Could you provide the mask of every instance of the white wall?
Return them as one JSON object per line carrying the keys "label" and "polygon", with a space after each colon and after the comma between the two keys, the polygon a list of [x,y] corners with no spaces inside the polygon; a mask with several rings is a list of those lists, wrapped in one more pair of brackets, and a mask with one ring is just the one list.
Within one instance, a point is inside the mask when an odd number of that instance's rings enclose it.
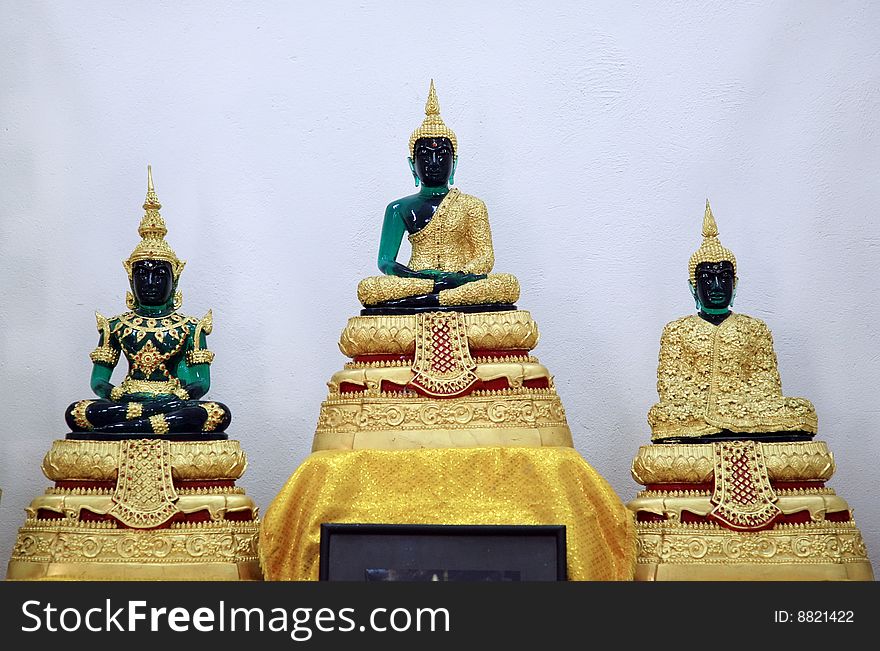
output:
{"label": "white wall", "polygon": [[555,375],[578,449],[628,501],[639,489],[628,474],[632,456],[650,438],[645,414],[654,400],[659,335],[665,322],[694,310],[686,285],[687,258],[699,244],[704,201],[710,196],[723,241],[738,257],[740,285],[735,309],[765,319],[774,333],[785,393],[811,398],[820,414],[820,436],[834,451],[839,471],[830,484],[850,502],[880,570],[880,501],[876,500],[880,367],[877,343],[880,175],[880,4],[866,2],[646,3],[444,2],[241,3],[237,2],[1,2],[0,7],[0,430],[0,558],[8,558],[26,503],[48,485],[38,466],[51,441],[64,436],[63,410],[71,401],[88,397],[89,354],[96,342],[93,311],[123,312],[126,277],[120,262],[135,245],[149,161],[174,249],[189,262],[181,282],[188,314],[215,310],[213,396],[233,408],[232,435],[242,440],[251,462],[242,484],[264,509],[309,449],[327,378],[345,362],[335,343],[348,317],[357,313],[356,282],[375,271],[375,256],[384,205],[413,190],[406,160],[408,135],[421,121],[429,77],[435,78],[444,117],[460,138],[458,186],[486,200],[492,220],[498,271],[515,272],[522,282],[521,307],[531,311],[543,331],[536,353]]}

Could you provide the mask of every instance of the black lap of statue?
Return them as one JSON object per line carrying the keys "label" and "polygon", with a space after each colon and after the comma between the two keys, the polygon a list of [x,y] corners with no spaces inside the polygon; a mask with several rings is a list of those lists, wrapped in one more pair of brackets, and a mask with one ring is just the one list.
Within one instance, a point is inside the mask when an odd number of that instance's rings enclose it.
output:
{"label": "black lap of statue", "polygon": [[[210,367],[214,354],[206,348],[206,337],[213,327],[211,311],[200,320],[176,312],[182,300],[176,286],[184,266],[164,239],[167,230],[158,210],[161,206],[155,194],[150,175],[144,216],[139,229],[142,240],[124,265],[129,275],[131,289],[127,301],[130,311],[109,319],[97,314],[97,324],[100,335],[98,346],[91,354],[93,365],[90,385],[98,399],[76,401],[65,411],[65,419],[72,431],[67,438],[78,439],[137,438],[160,436],[175,439],[224,439],[232,414],[223,403],[200,400],[210,388]],[[128,374],[117,387],[110,380],[121,353],[128,361]]]}

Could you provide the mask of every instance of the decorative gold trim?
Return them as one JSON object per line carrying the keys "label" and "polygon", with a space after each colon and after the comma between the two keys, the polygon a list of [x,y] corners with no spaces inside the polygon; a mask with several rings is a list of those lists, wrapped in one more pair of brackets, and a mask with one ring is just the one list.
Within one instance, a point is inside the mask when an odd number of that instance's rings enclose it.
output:
{"label": "decorative gold trim", "polygon": [[[716,504],[711,500],[709,492],[689,491],[642,491],[626,506],[635,513],[648,513],[665,517],[671,522],[681,522],[681,515],[684,511],[700,516],[707,516],[716,508]],[[814,522],[822,521],[827,513],[837,513],[849,511],[849,506],[844,499],[824,489],[818,489],[814,491],[789,491],[785,494],[779,493],[775,504],[782,513],[787,515],[807,511]]]}
{"label": "decorative gold trim", "polygon": [[410,157],[414,157],[414,150],[415,142],[420,138],[446,137],[451,141],[454,153],[457,157],[458,149],[458,145],[456,135],[450,128],[446,126],[440,115],[440,107],[433,80],[432,78],[429,88],[429,93],[425,108],[425,117],[422,123],[411,135],[409,141],[409,147]]}
{"label": "decorative gold trim", "polygon": [[780,513],[780,509],[775,503],[778,499],[770,483],[760,444],[750,440],[721,442],[714,445],[715,466],[714,471],[715,482],[712,502],[716,505],[710,514],[720,522],[734,529],[743,530],[757,530],[770,524]]}
{"label": "decorative gold trim", "polygon": [[143,403],[139,402],[132,401],[132,402],[127,403],[126,414],[126,419],[131,420],[136,419],[141,417],[143,413]]}
{"label": "decorative gold trim", "polygon": [[[378,315],[374,316],[359,316],[350,318],[340,337],[339,346],[342,353],[351,358],[363,355],[414,355],[417,326],[417,315]],[[500,312],[471,313],[463,315],[470,350],[531,350],[537,345],[539,338],[538,326],[527,310],[512,310]]]}
{"label": "decorative gold trim", "polygon": [[167,434],[170,428],[165,418],[164,414],[157,414],[149,417],[150,424],[153,432],[160,435]]}
{"label": "decorative gold trim", "polygon": [[202,428],[202,432],[213,432],[222,421],[226,412],[221,406],[214,402],[204,402],[199,404],[200,407],[206,411],[207,416]]}
{"label": "decorative gold trim", "polygon": [[[228,489],[238,487],[204,487],[206,488],[180,490],[174,504],[175,512],[187,514],[206,511],[214,521],[223,520],[226,514],[248,511],[255,513],[257,508],[252,499],[240,489],[236,492]],[[83,511],[101,515],[110,514],[115,516],[114,510],[117,506],[114,496],[108,493],[100,494],[81,494],[48,492],[34,499],[25,510],[29,518],[36,518],[39,511],[47,511],[63,515],[74,522],[80,518]],[[139,525],[134,528],[145,528]]]}
{"label": "decorative gold trim", "polygon": [[[708,483],[714,480],[714,460],[713,443],[697,444],[657,444],[641,446],[632,463],[631,473],[635,481],[643,485],[671,483]],[[832,477],[835,467],[832,454],[821,440],[808,442],[760,443],[770,480],[775,481],[826,481]]]}
{"label": "decorative gold trim", "polygon": [[206,523],[195,526],[148,530],[118,529],[62,524],[55,520],[48,525],[29,519],[19,531],[6,577],[13,580],[44,579],[120,579],[215,580],[259,579],[258,554],[259,521]]}
{"label": "decorative gold trim", "polygon": [[191,350],[186,353],[186,361],[190,366],[202,364],[211,364],[216,354],[212,351],[202,349],[200,350]]}
{"label": "decorative gold trim", "polygon": [[[75,480],[96,481],[116,481],[120,457],[120,441],[81,441],[64,439],[54,441],[42,464],[42,472],[51,481]],[[247,466],[246,456],[238,441],[231,440],[201,441],[168,441],[172,476],[176,480],[236,480],[242,476]]]}
{"label": "decorative gold trim", "polygon": [[736,260],[733,252],[723,246],[718,238],[718,228],[707,198],[703,222],[702,231],[703,241],[699,249],[689,258],[689,278],[692,285],[696,285],[695,270],[698,265],[705,262],[715,263],[725,261],[729,262],[733,265],[734,276],[736,276]]}
{"label": "decorative gold trim", "polygon": [[[379,396],[381,384],[384,380],[404,387],[413,378],[413,372],[409,362],[400,364],[395,362],[385,365],[385,361],[368,364],[347,364],[345,369],[334,374],[328,383],[331,396],[336,397],[340,395],[340,386],[344,383],[364,387],[367,396]],[[511,388],[520,388],[527,380],[545,379],[552,385],[552,377],[546,367],[535,361],[526,361],[526,357],[518,360],[503,362],[478,362],[474,371],[476,377],[484,382],[504,378]]]}
{"label": "decorative gold trim", "polygon": [[146,197],[143,206],[145,213],[141,220],[138,230],[141,239],[127,259],[122,262],[131,282],[134,263],[145,260],[159,260],[166,261],[171,265],[175,286],[186,263],[179,259],[171,247],[165,239],[167,228],[159,211],[161,206],[153,186],[151,168],[148,164],[148,185]]}
{"label": "decorative gold trim", "polygon": [[93,404],[96,401],[90,400],[82,400],[77,402],[70,412],[77,426],[85,430],[91,430],[93,426],[86,416],[86,411],[89,405]]}
{"label": "decorative gold trim", "polygon": [[99,313],[95,312],[97,328],[100,334],[100,339],[99,346],[90,353],[90,358],[93,363],[101,363],[109,366],[114,367],[118,361],[121,352],[110,345],[111,337],[111,331],[108,319]]}
{"label": "decorative gold trim", "polygon": [[137,393],[142,393],[150,395],[174,395],[183,400],[189,399],[189,394],[182,386],[178,378],[172,378],[167,381],[134,380],[130,378],[125,378],[122,382],[111,390],[110,396],[111,400],[118,401],[122,400],[125,395]]}
{"label": "decorative gold trim", "polygon": [[771,579],[844,579],[873,580],[873,573],[862,536],[854,523],[815,522],[791,525],[778,525],[769,531],[753,532],[735,532],[713,524],[637,523],[638,566],[636,580],[667,579],[685,580],[690,579],[740,580]]}
{"label": "decorative gold trim", "polygon": [[432,312],[417,315],[418,330],[413,368],[414,375],[409,384],[432,397],[447,398],[462,395],[479,380],[474,372],[475,364],[470,354],[464,332],[463,314],[456,312]]}
{"label": "decorative gold trim", "polygon": [[365,448],[388,449],[423,447],[474,447],[484,445],[555,446],[572,446],[571,435],[560,399],[552,389],[521,389],[515,390],[476,392],[464,397],[440,400],[408,394],[386,395],[370,398],[361,396],[332,398],[323,402],[312,450]]}
{"label": "decorative gold trim", "polygon": [[[141,439],[120,441],[120,455],[119,474],[115,493],[112,497],[113,507],[107,512],[124,525],[135,528],[151,528],[163,524],[179,512],[176,504],[178,497],[173,484],[170,459],[170,446],[167,440]],[[154,416],[149,419],[157,428]]]}

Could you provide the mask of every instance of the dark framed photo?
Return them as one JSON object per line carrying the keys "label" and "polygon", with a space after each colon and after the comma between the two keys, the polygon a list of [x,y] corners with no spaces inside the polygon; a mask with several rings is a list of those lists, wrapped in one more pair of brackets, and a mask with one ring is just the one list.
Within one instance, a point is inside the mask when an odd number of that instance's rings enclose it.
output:
{"label": "dark framed photo", "polygon": [[328,581],[562,581],[567,580],[565,525],[428,525],[323,523],[321,527],[319,580]]}

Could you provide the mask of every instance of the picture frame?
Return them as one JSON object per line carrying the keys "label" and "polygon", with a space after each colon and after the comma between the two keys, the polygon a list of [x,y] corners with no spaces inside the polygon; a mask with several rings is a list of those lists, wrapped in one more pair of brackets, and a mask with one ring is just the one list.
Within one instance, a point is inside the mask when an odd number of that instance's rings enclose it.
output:
{"label": "picture frame", "polygon": [[319,569],[319,581],[567,581],[566,544],[566,530],[564,525],[436,525],[325,523],[321,525]]}

